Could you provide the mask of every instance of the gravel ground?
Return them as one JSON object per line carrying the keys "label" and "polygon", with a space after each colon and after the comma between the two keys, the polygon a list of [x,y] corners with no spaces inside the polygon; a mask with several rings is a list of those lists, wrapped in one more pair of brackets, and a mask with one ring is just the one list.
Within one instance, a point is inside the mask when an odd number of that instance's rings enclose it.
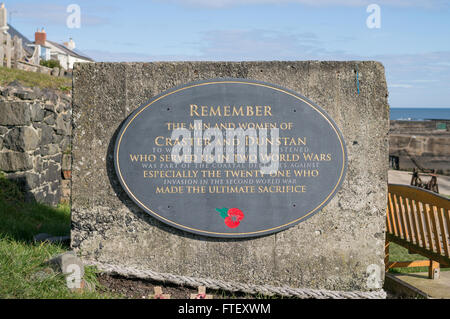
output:
{"label": "gravel ground", "polygon": [[[163,294],[170,294],[170,299],[190,299],[190,295],[198,293],[197,289],[189,287],[182,286],[148,280],[132,279],[103,273],[97,276],[100,283],[110,292],[126,298],[141,299],[149,299],[153,298],[155,286],[161,286]],[[206,294],[213,296],[213,299],[220,299],[239,298],[252,299],[256,296],[240,293],[233,293],[217,290],[211,290],[207,289]]]}
{"label": "gravel ground", "polygon": [[[170,299],[189,299],[191,294],[197,293],[197,290],[193,288],[169,284],[165,284],[158,282],[148,280],[134,279],[127,278],[115,275],[111,275],[103,273],[98,276],[100,284],[106,288],[110,292],[123,298],[138,299],[153,299],[154,287],[158,286],[162,287],[162,292],[165,294],[170,294]],[[225,291],[211,290],[207,288],[206,293],[212,296],[213,299],[232,299],[236,298],[245,299],[297,299],[295,298],[288,298],[277,296],[272,297],[268,296],[257,296],[241,293],[232,293]],[[398,299],[398,296],[391,292],[387,292],[387,299]]]}

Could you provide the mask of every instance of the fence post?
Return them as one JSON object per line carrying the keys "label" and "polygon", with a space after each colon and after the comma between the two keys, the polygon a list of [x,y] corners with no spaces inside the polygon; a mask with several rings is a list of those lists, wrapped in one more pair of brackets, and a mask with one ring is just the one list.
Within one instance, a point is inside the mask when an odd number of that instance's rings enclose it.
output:
{"label": "fence post", "polygon": [[439,279],[440,275],[440,263],[432,260],[430,258],[430,267],[429,265],[428,275],[429,279]]}
{"label": "fence post", "polygon": [[34,65],[39,65],[39,58],[40,60],[39,53],[39,49],[40,45],[35,45],[33,54],[31,58],[31,63],[36,64]]}
{"label": "fence post", "polygon": [[11,68],[11,54],[12,48],[11,41],[11,37],[9,33],[7,33],[6,36],[5,52],[6,62],[6,66],[7,68]]}
{"label": "fence post", "polygon": [[4,66],[5,48],[6,42],[5,44],[6,39],[5,34],[6,33],[0,32],[0,66],[2,67]]}
{"label": "fence post", "polygon": [[14,36],[13,41],[13,67],[16,68],[17,68],[20,60],[22,60],[23,54],[22,43],[22,39],[16,36]]}

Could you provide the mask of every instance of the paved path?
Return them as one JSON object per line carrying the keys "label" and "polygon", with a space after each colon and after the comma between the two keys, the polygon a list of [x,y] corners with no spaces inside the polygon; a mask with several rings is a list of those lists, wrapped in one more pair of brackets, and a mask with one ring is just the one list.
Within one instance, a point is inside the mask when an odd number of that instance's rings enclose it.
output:
{"label": "paved path", "polygon": [[[388,170],[388,182],[394,184],[403,184],[410,185],[411,180],[412,176],[412,172],[392,170]],[[440,195],[450,195],[450,176],[438,175],[437,179],[439,188]],[[427,181],[431,178],[425,175],[422,179],[422,181]]]}
{"label": "paved path", "polygon": [[441,271],[439,279],[433,280],[428,278],[428,274],[426,271],[425,273],[393,274],[395,277],[419,290],[420,294],[429,298],[439,298],[450,299],[450,271]]}

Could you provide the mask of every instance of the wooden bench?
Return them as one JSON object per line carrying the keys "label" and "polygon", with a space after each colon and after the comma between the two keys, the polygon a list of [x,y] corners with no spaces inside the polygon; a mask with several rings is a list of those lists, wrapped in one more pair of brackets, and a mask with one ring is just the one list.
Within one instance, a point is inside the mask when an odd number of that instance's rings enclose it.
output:
{"label": "wooden bench", "polygon": [[[385,258],[386,271],[391,268],[402,267],[419,267],[424,266],[429,267],[429,278],[436,280],[439,276],[440,267],[450,267],[450,238],[449,234],[450,230],[450,199],[444,197],[432,192],[412,186],[392,184],[388,184],[388,199],[387,212]],[[419,254],[429,259],[425,260],[399,262],[389,262],[389,245],[390,241],[396,243],[408,249],[409,253]]]}

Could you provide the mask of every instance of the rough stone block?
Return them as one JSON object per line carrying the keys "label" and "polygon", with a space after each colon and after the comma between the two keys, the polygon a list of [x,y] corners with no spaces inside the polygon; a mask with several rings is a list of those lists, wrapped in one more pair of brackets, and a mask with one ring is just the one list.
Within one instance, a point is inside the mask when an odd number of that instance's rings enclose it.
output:
{"label": "rough stone block", "polygon": [[4,143],[5,147],[11,150],[21,151],[22,149],[21,144],[23,144],[19,142],[20,128],[16,127],[14,127],[5,135],[4,139]]}
{"label": "rough stone block", "polygon": [[45,170],[42,174],[43,181],[49,182],[58,181],[59,181],[61,176],[61,172],[58,165],[57,166],[54,162],[50,162],[46,171]]}
{"label": "rough stone block", "polygon": [[56,119],[56,123],[55,130],[56,128],[56,133],[62,135],[70,135],[71,133],[70,127],[69,123],[65,122],[64,120],[64,116],[61,114],[59,114]]}
{"label": "rough stone block", "polygon": [[20,99],[25,100],[32,100],[37,98],[37,96],[34,92],[30,91],[21,90],[14,93],[14,95]]}
{"label": "rough stone block", "polygon": [[11,172],[27,170],[32,168],[32,159],[25,153],[19,152],[10,151],[6,152],[0,152],[0,170],[7,172]]}
{"label": "rough stone block", "polygon": [[[161,272],[247,283],[338,290],[370,290],[367,284],[370,269],[379,269],[379,284],[384,279],[384,254],[388,156],[388,115],[387,90],[383,66],[376,62],[215,62],[103,63],[75,64],[73,76],[73,117],[74,125],[72,153],[72,246],[86,258]],[[321,212],[289,229],[267,236],[248,239],[213,239],[186,233],[166,225],[144,213],[125,194],[116,178],[113,160],[113,150],[117,132],[125,118],[145,101],[172,87],[195,81],[219,77],[243,78],[273,83],[300,93],[319,105],[334,119],[344,136],[348,153],[348,172],[342,188]],[[357,65],[359,70],[360,90],[358,95],[356,83]]]}
{"label": "rough stone block", "polygon": [[57,272],[63,273],[65,275],[71,274],[73,271],[72,266],[74,265],[79,268],[79,272],[81,279],[84,275],[84,266],[81,260],[77,257],[76,253],[72,251],[69,251],[55,256],[46,262],[51,268]]}
{"label": "rough stone block", "polygon": [[61,165],[63,170],[70,170],[71,168],[71,155],[69,154],[64,154],[62,157],[62,161]]}
{"label": "rough stone block", "polygon": [[44,124],[44,125],[41,126],[41,140],[40,144],[42,145],[46,145],[52,143],[54,134],[55,134],[54,129],[50,126]]}
{"label": "rough stone block", "polygon": [[45,111],[40,103],[35,103],[31,105],[31,115],[32,121],[37,122],[39,122],[43,120],[45,115]]}
{"label": "rough stone block", "polygon": [[41,149],[41,155],[44,156],[50,155],[54,155],[60,152],[61,151],[59,146],[55,144],[47,144],[49,145],[42,146]]}
{"label": "rough stone block", "polygon": [[54,125],[55,123],[55,117],[53,113],[50,112],[48,112],[52,114],[50,114],[44,118],[44,122],[48,125]]}
{"label": "rough stone block", "polygon": [[15,127],[10,130],[6,136],[4,141],[6,147],[12,150],[19,151],[25,151],[34,150],[38,146],[39,142],[39,136],[38,131],[31,127]]}
{"label": "rough stone block", "polygon": [[71,194],[70,185],[71,181],[69,180],[62,180],[61,183],[61,196],[66,199],[69,199]]}
{"label": "rough stone block", "polygon": [[29,125],[31,120],[31,115],[30,106],[27,102],[23,102],[15,101],[14,102],[8,101],[0,101],[0,125]]}
{"label": "rough stone block", "polygon": [[36,188],[40,186],[39,181],[40,183],[40,178],[39,174],[34,173],[30,172],[19,172],[17,173],[7,174],[7,178],[16,182],[20,185],[21,189],[25,192],[29,191]]}

